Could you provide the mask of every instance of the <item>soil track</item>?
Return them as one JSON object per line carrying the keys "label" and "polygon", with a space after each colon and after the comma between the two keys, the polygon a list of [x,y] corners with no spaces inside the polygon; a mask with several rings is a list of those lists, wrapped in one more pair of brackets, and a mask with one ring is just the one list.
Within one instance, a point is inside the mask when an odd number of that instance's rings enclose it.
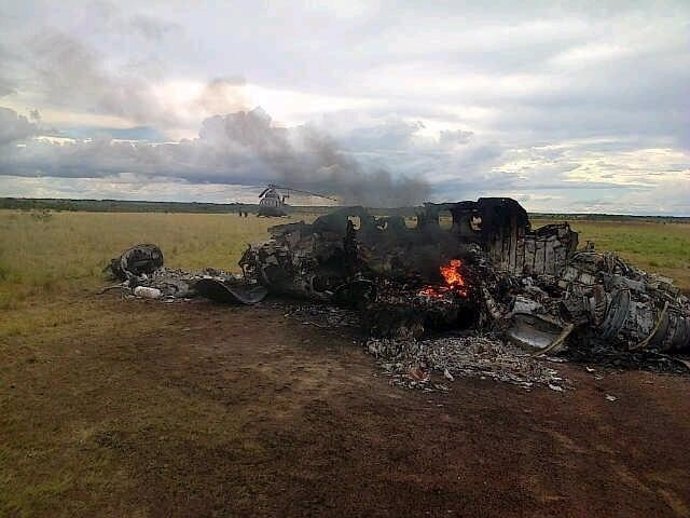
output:
{"label": "soil track", "polygon": [[[564,395],[542,389],[528,392],[513,386],[475,380],[457,380],[450,395],[414,393],[393,387],[375,369],[372,359],[343,337],[299,324],[282,316],[278,310],[240,308],[231,310],[205,305],[170,308],[181,313],[180,328],[159,333],[159,343],[149,351],[151,374],[176,383],[182,391],[196,391],[221,403],[229,414],[245,416],[241,428],[245,441],[256,445],[247,449],[234,444],[181,444],[163,448],[144,437],[132,437],[129,456],[142,479],[143,495],[160,515],[210,513],[292,515],[457,515],[688,516],[690,503],[690,407],[688,379],[637,372],[616,373],[598,381],[578,367],[566,367],[567,375],[578,382],[576,390]],[[167,465],[165,477],[151,467],[151,463]],[[604,399],[607,392],[619,397],[614,403]],[[169,470],[180,490],[170,486]]]}
{"label": "soil track", "polygon": [[[94,337],[90,345],[111,374],[114,388],[118,371],[127,372],[132,384],[126,400],[112,402],[109,412],[122,412],[121,417],[97,428],[85,441],[124,469],[131,484],[125,501],[110,507],[114,515],[133,511],[158,516],[690,516],[690,417],[690,378],[641,372],[607,372],[600,381],[579,366],[561,365],[557,368],[574,382],[576,389],[562,394],[545,389],[525,390],[515,386],[473,379],[457,379],[448,395],[413,392],[392,386],[361,348],[339,333],[300,324],[273,307],[231,308],[202,303],[164,305],[140,301],[125,303],[113,300],[102,302],[123,319],[146,311],[173,319],[125,341]],[[157,405],[157,392],[176,410],[154,413],[146,408]],[[605,394],[615,394],[617,401],[606,401]]]}

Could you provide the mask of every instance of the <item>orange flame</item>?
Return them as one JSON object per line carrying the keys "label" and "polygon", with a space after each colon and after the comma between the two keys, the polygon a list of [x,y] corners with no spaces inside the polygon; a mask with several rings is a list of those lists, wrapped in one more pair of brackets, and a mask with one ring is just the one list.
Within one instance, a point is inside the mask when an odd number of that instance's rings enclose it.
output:
{"label": "orange flame", "polygon": [[422,289],[419,293],[420,296],[433,297],[441,297],[450,290],[464,297],[468,296],[467,286],[461,272],[462,264],[461,260],[457,259],[452,259],[447,264],[440,266],[440,272],[445,282],[446,286],[434,287],[429,286]]}
{"label": "orange flame", "polygon": [[447,284],[451,287],[465,289],[465,282],[460,271],[462,263],[459,259],[453,259],[448,264],[440,266],[440,272]]}

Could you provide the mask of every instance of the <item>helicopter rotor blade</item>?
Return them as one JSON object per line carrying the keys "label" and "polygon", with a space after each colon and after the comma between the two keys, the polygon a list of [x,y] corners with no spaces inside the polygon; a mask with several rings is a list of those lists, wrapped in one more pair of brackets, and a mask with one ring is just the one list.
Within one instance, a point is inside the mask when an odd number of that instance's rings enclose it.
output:
{"label": "helicopter rotor blade", "polygon": [[273,188],[289,191],[297,192],[306,194],[319,197],[333,201],[338,202],[339,200],[335,198],[329,196],[314,192],[305,190],[298,189],[287,187],[277,186],[277,185]]}

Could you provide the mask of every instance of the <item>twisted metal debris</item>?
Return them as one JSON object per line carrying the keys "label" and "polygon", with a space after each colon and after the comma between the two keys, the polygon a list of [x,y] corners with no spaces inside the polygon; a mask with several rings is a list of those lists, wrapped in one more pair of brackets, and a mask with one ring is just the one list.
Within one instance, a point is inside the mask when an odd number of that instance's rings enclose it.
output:
{"label": "twisted metal debris", "polygon": [[196,272],[190,272],[179,269],[171,269],[163,266],[163,254],[156,245],[145,244],[132,247],[126,250],[117,258],[112,259],[106,269],[113,278],[122,282],[105,289],[117,288],[135,297],[167,300],[188,299],[199,296],[226,303],[237,304],[253,304],[261,301],[267,294],[266,289],[258,284],[248,285],[241,276],[212,268]]}
{"label": "twisted metal debris", "polygon": [[[162,252],[154,244],[134,247],[112,261],[110,269],[126,289],[153,288],[163,297],[177,298],[199,295],[223,302],[249,304],[259,302],[268,293],[349,307],[358,310],[363,331],[368,338],[398,340],[412,353],[423,348],[430,333],[463,330],[477,337],[490,332],[537,355],[568,350],[575,358],[604,352],[630,355],[672,353],[690,349],[690,301],[667,279],[635,268],[613,254],[595,252],[591,246],[578,250],[578,236],[566,222],[532,230],[525,210],[514,200],[503,198],[483,198],[473,202],[423,205],[412,225],[401,216],[374,217],[361,207],[343,208],[307,224],[302,222],[272,227],[269,242],[249,246],[240,261],[242,277],[215,270],[196,273],[167,270],[162,265]],[[462,347],[471,352],[476,342],[467,339],[438,345],[438,349],[458,358]],[[450,285],[442,273],[452,266],[453,280]],[[441,228],[441,213],[447,213],[448,228]],[[507,345],[496,342],[499,352]],[[431,362],[441,366],[440,356]],[[492,359],[501,366],[500,355]]]}
{"label": "twisted metal debris", "polygon": [[[376,218],[360,207],[345,208],[315,220],[312,225],[302,222],[272,227],[269,242],[249,247],[240,262],[246,277],[261,284],[274,293],[360,307],[370,335],[393,338],[421,338],[436,329],[486,329],[500,331],[506,339],[543,354],[574,347],[583,350],[604,346],[617,351],[645,350],[675,352],[690,348],[690,301],[666,278],[645,273],[610,253],[596,253],[591,246],[578,251],[578,234],[566,223],[553,224],[532,231],[526,212],[516,201],[506,198],[483,198],[475,202],[424,205],[412,227],[400,216]],[[461,264],[462,291],[449,289],[440,274],[448,264]],[[451,218],[450,228],[441,228],[439,215],[445,210]]]}

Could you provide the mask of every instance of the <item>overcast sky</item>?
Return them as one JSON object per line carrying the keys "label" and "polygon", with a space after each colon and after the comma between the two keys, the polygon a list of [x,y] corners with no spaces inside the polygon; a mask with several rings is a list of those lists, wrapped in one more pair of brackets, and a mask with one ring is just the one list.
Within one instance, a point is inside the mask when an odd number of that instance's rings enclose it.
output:
{"label": "overcast sky", "polygon": [[230,202],[255,201],[262,185],[271,181],[338,195],[345,203],[388,205],[469,199],[481,196],[512,196],[533,211],[594,212],[690,215],[690,1],[602,1],[394,2],[390,1],[264,2],[136,1],[100,2],[0,0],[0,196],[21,196]]}

